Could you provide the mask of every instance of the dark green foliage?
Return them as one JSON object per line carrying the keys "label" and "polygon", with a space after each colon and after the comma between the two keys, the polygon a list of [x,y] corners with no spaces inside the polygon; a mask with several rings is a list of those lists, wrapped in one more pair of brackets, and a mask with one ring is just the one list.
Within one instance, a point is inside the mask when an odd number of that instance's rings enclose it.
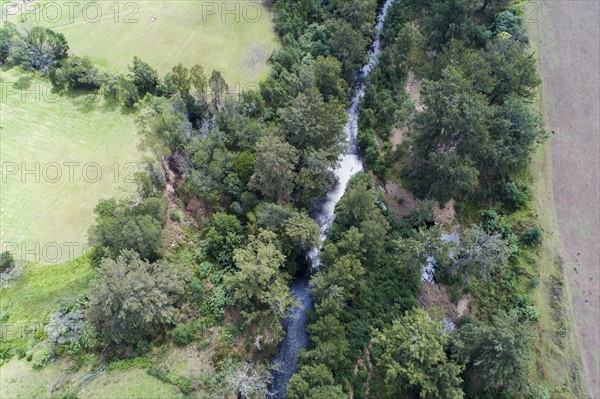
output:
{"label": "dark green foliage", "polygon": [[[9,33],[13,33],[9,46],[7,61],[9,64],[18,65],[27,70],[37,70],[46,73],[61,60],[67,57],[67,53],[69,48],[63,33],[57,33],[49,29],[38,26],[30,27],[26,27],[22,29],[14,29],[8,26]],[[9,34],[5,33],[5,40]]]}
{"label": "dark green foliage", "polygon": [[508,209],[512,211],[517,210],[523,207],[527,201],[528,198],[525,192],[514,182],[509,182],[504,185],[502,192],[502,196],[505,204]]}
{"label": "dark green foliage", "polygon": [[472,28],[472,24],[471,17],[474,11],[475,0],[443,0],[441,1],[431,1],[429,6],[430,8],[423,22],[423,31],[428,33],[427,44],[429,49],[437,50],[453,39],[463,39],[467,38]]}
{"label": "dark green foliage", "polygon": [[137,88],[140,98],[143,98],[147,94],[156,94],[158,86],[161,84],[156,70],[136,56],[133,59],[132,64],[129,68],[130,74],[129,76],[132,82]]}
{"label": "dark green foliage", "polygon": [[95,324],[107,342],[126,345],[131,345],[146,337],[150,337],[156,333],[161,325],[167,325],[174,322],[177,314],[174,304],[183,292],[183,285],[176,273],[165,263],[150,263],[141,259],[135,251],[125,250],[114,260],[106,258],[101,263],[98,273],[98,278],[93,283],[88,293],[89,303],[88,317],[91,322]]}
{"label": "dark green foliage", "polygon": [[454,358],[476,372],[477,377],[486,389],[492,392],[506,391],[509,395],[520,391],[525,384],[524,373],[531,359],[532,353],[532,345],[536,340],[536,336],[528,323],[520,319],[516,311],[512,311],[508,313],[502,311],[492,317],[489,324],[471,319],[460,326],[453,338],[453,354]]}
{"label": "dark green foliage", "polygon": [[493,76],[497,79],[497,83],[491,95],[492,101],[496,103],[502,103],[512,94],[530,99],[534,94],[534,90],[538,87],[541,82],[535,67],[536,60],[532,54],[528,54],[524,44],[510,39],[499,38],[494,40],[487,46],[484,57],[491,67]]}
{"label": "dark green foliage", "polygon": [[445,351],[448,341],[448,336],[444,331],[444,321],[440,318],[432,319],[426,310],[417,309],[410,312],[406,312],[402,318],[394,321],[391,326],[375,332],[372,342],[381,348],[380,353],[376,360],[377,365],[385,376],[387,397],[400,397],[411,391],[418,393],[420,398],[437,398],[460,399],[465,396],[460,387],[462,380],[460,376],[462,368],[458,365],[448,360]]}
{"label": "dark green foliage", "polygon": [[264,136],[258,142],[256,148],[256,159],[255,170],[250,182],[253,187],[258,190],[266,197],[273,200],[281,201],[285,201],[289,199],[293,189],[293,183],[295,175],[294,169],[298,159],[297,150],[291,145],[275,136]]}
{"label": "dark green foliage", "polygon": [[207,254],[214,259],[221,265],[225,267],[229,267],[233,266],[233,253],[235,249],[240,247],[244,240],[241,223],[236,216],[222,213],[215,213],[212,217],[210,221],[204,230],[204,239],[203,244]]}
{"label": "dark green foliage", "polygon": [[179,388],[183,394],[188,394],[192,392],[192,381],[183,377],[179,376],[163,371],[153,368],[149,368],[145,371],[150,375],[166,383],[171,384]]}
{"label": "dark green foliage", "polygon": [[185,346],[193,341],[201,338],[204,331],[204,326],[198,321],[192,321],[186,324],[180,324],[176,326],[173,330],[169,331],[169,334],[172,338],[174,343],[181,346]]}
{"label": "dark green foliage", "polygon": [[4,20],[2,28],[0,26],[0,63],[5,63],[9,57],[9,53],[12,39],[16,32],[16,26],[12,23]]}
{"label": "dark green foliage", "polygon": [[497,231],[500,227],[499,217],[497,213],[493,210],[483,210],[481,216],[481,226],[487,233],[491,233]]}
{"label": "dark green foliage", "polygon": [[[368,343],[373,329],[391,322],[394,317],[399,317],[403,311],[416,305],[422,265],[427,254],[421,241],[412,239],[396,240],[390,235],[389,226],[385,217],[377,204],[377,192],[373,189],[371,180],[366,174],[358,174],[350,182],[344,196],[337,206],[335,220],[322,253],[320,271],[312,279],[312,291],[315,304],[315,314],[308,328],[311,341],[310,349],[301,355],[300,372],[289,382],[295,395],[309,395],[312,389],[323,389],[327,392],[338,392],[336,385],[345,386],[345,382],[353,379],[353,365]],[[322,386],[307,376],[317,372],[325,377]],[[333,380],[327,377],[329,372],[333,376]]]}
{"label": "dark green foliage", "polygon": [[1,253],[0,254],[0,273],[4,273],[5,272],[13,267],[15,263],[12,255],[9,251],[5,251]]}
{"label": "dark green foliage", "polygon": [[276,235],[266,230],[260,230],[257,236],[250,236],[248,245],[243,248],[239,248],[234,251],[234,258],[237,271],[226,277],[226,285],[232,290],[234,298],[246,308],[255,308],[245,314],[249,318],[253,317],[256,310],[260,311],[277,321],[281,321],[293,304],[293,299],[289,291],[286,281],[289,277],[280,271],[286,257],[277,249],[275,243]]}
{"label": "dark green foliage", "polygon": [[323,365],[317,365],[313,366],[303,366],[290,380],[287,388],[286,399],[319,399],[323,398],[334,399],[340,399],[348,397],[342,390],[341,386],[336,384],[330,371]]}
{"label": "dark green foliage", "polygon": [[87,57],[69,57],[61,62],[58,68],[51,68],[49,76],[54,87],[59,90],[67,89],[74,90],[98,90],[107,78],[101,73],[97,71]]}
{"label": "dark green foliage", "polygon": [[133,204],[125,203],[117,203],[115,199],[99,201],[94,211],[96,215],[96,225],[91,227],[89,231],[89,243],[98,248],[101,255],[108,256],[114,259],[120,254],[123,249],[130,249],[136,251],[142,258],[152,261],[158,259],[162,251],[161,233],[166,211],[166,204],[163,199],[153,198],[147,198]]}
{"label": "dark green foliage", "polygon": [[543,233],[539,226],[535,226],[535,227],[529,229],[524,232],[522,238],[523,242],[528,245],[533,246],[539,245],[542,242],[543,238]]}
{"label": "dark green foliage", "polygon": [[523,34],[522,29],[524,18],[520,16],[513,10],[508,10],[497,13],[491,26],[493,34],[497,35],[503,32],[508,33],[514,37],[520,38]]}

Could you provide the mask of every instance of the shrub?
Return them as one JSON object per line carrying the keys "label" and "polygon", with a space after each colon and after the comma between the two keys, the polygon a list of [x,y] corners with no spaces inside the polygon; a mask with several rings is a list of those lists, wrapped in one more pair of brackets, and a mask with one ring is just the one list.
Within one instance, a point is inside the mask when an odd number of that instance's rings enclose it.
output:
{"label": "shrub", "polygon": [[540,244],[543,238],[543,233],[539,226],[537,226],[527,230],[523,233],[522,239],[524,243],[531,246],[535,246]]}
{"label": "shrub", "polygon": [[176,386],[180,389],[182,393],[187,394],[192,391],[192,386],[191,381],[183,377],[178,376],[159,370],[151,368],[146,369],[147,374],[157,378],[162,381]]}
{"label": "shrub", "polygon": [[[32,366],[34,369],[38,370],[42,368],[47,364],[48,364],[52,357],[53,357],[53,353],[52,348],[48,345],[43,344],[39,347],[37,351],[32,351],[30,355],[27,356],[31,358]],[[37,347],[32,348],[32,349],[36,348]]]}
{"label": "shrub", "polygon": [[8,321],[9,317],[9,313],[5,311],[4,311],[0,313],[0,323],[4,323]]}
{"label": "shrub", "polygon": [[540,281],[541,280],[537,277],[532,277],[529,283],[530,288],[535,288],[539,285]]}
{"label": "shrub", "polygon": [[489,233],[493,232],[499,229],[499,217],[497,213],[493,210],[485,210],[481,212],[482,217],[481,224],[484,230]]}
{"label": "shrub", "polygon": [[503,191],[503,196],[505,205],[511,210],[516,210],[522,208],[525,204],[527,200],[527,196],[514,182],[510,182],[505,184]]}
{"label": "shrub", "polygon": [[183,218],[183,213],[179,210],[174,210],[170,212],[170,217],[171,221],[176,222],[181,222]]}
{"label": "shrub", "polygon": [[5,251],[1,253],[0,254],[0,273],[3,273],[13,267],[15,263],[12,255],[9,251]]}
{"label": "shrub", "polygon": [[174,344],[184,346],[197,339],[201,338],[204,330],[204,326],[198,321],[193,321],[190,323],[177,325],[169,334],[172,337]]}

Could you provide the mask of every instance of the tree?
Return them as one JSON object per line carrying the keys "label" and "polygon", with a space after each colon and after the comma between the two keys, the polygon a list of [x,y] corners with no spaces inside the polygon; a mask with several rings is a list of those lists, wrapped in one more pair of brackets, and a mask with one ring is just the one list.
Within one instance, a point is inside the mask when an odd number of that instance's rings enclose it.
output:
{"label": "tree", "polygon": [[504,103],[496,110],[490,130],[491,137],[497,143],[498,153],[498,168],[503,176],[508,176],[512,173],[522,170],[528,165],[531,155],[537,144],[541,143],[548,137],[544,127],[543,119],[540,113],[535,111],[523,100],[514,96],[509,96]]}
{"label": "tree", "polygon": [[444,204],[453,198],[458,199],[463,199],[474,193],[478,185],[479,172],[470,158],[465,158],[454,152],[450,152],[439,154],[431,154],[428,165],[424,170],[423,183],[429,185],[429,193],[425,196],[439,200],[441,204]]}
{"label": "tree", "polygon": [[138,91],[139,96],[143,98],[147,94],[156,94],[160,81],[157,71],[149,65],[136,56],[134,56],[132,64],[129,68],[130,73],[129,76],[131,80],[136,87]]}
{"label": "tree", "polygon": [[318,302],[325,297],[330,287],[335,286],[341,288],[345,299],[347,300],[360,296],[361,287],[364,283],[361,281],[361,277],[366,273],[360,261],[353,255],[347,254],[339,258],[331,265],[326,267],[317,274],[313,279],[312,283],[314,299]]}
{"label": "tree", "polygon": [[11,44],[13,37],[16,33],[16,27],[12,22],[4,21],[3,25],[0,29],[0,64],[6,62],[9,56]]}
{"label": "tree", "polygon": [[233,215],[222,213],[215,213],[204,230],[204,239],[203,244],[207,254],[219,262],[222,266],[229,267],[233,266],[233,258],[234,250],[238,248],[243,242],[244,237],[241,224],[237,217]]}
{"label": "tree", "polygon": [[381,330],[375,331],[372,340],[373,344],[381,348],[381,353],[376,362],[377,366],[382,369],[388,389],[393,397],[404,396],[414,388],[421,398],[447,398],[458,399],[463,398],[464,394],[460,388],[462,367],[448,360],[445,351],[449,336],[444,331],[444,321],[440,318],[432,318],[425,310],[415,309],[410,312],[406,312],[402,318],[394,321],[392,325]]}
{"label": "tree", "polygon": [[114,259],[125,249],[135,250],[143,259],[154,260],[158,259],[162,251],[162,225],[166,211],[165,203],[161,200],[156,198],[149,198],[140,201],[136,204],[117,203],[114,199],[99,201],[94,210],[96,216],[96,224],[89,229],[89,243],[100,250],[100,254]]}
{"label": "tree", "polygon": [[480,226],[474,226],[463,233],[458,251],[455,257],[456,260],[445,270],[446,274],[463,281],[470,282],[471,277],[475,277],[483,281],[488,281],[494,273],[502,273],[505,269],[509,258],[512,252],[508,243],[497,234],[488,234]]}
{"label": "tree", "polygon": [[451,198],[461,199],[473,193],[478,184],[478,177],[490,158],[495,158],[495,148],[490,139],[489,130],[490,109],[485,94],[472,91],[472,82],[463,75],[461,71],[453,67],[447,67],[442,71],[440,80],[425,82],[421,98],[426,110],[417,115],[415,122],[418,131],[413,141],[413,156],[410,177],[415,178],[415,188],[423,197],[433,197],[444,203]]}
{"label": "tree", "polygon": [[529,324],[520,319],[516,310],[512,310],[508,313],[502,311],[491,317],[491,322],[487,323],[471,319],[459,327],[453,338],[452,354],[455,359],[473,369],[485,388],[492,391],[505,390],[509,393],[516,393],[522,388],[526,381],[525,375],[532,357],[532,345],[537,339],[536,335]]}
{"label": "tree", "polygon": [[103,77],[94,67],[91,61],[86,57],[82,57],[71,56],[61,62],[60,66],[56,68],[51,68],[50,73],[50,78],[54,87],[59,90],[66,89],[75,89],[90,90],[99,89],[102,83]]}
{"label": "tree", "polygon": [[340,103],[336,101],[324,102],[323,98],[317,89],[311,88],[299,94],[287,107],[279,110],[279,115],[282,123],[281,127],[283,135],[287,138],[287,141],[303,153],[310,151],[321,151],[325,153],[330,166],[336,164],[344,143],[344,134],[343,129],[346,119],[346,114]]}
{"label": "tree", "polygon": [[67,57],[69,48],[66,39],[62,33],[57,33],[49,29],[38,26],[15,30],[13,37],[10,43],[8,62],[15,65],[19,65],[25,69],[30,70],[37,70],[43,73],[48,72],[51,67],[55,65],[61,60]]}
{"label": "tree", "polygon": [[177,312],[174,304],[184,291],[183,284],[177,275],[166,263],[150,263],[144,260],[135,251],[125,250],[114,260],[106,258],[102,261],[97,273],[99,278],[94,280],[88,293],[89,303],[88,315],[90,320],[110,343],[129,345],[155,334],[161,325],[173,323],[176,319]]}
{"label": "tree", "polygon": [[483,55],[490,65],[492,70],[492,75],[497,79],[497,83],[491,95],[492,102],[501,104],[512,94],[522,97],[530,98],[535,94],[535,90],[541,82],[535,64],[536,60],[533,54],[527,54],[525,44],[507,38],[498,37],[489,43]]}
{"label": "tree", "polygon": [[213,70],[211,76],[208,81],[212,96],[212,103],[214,110],[220,109],[223,104],[228,93],[228,86],[225,80],[219,71]]}
{"label": "tree", "polygon": [[335,57],[331,56],[326,57],[318,56],[315,60],[312,67],[313,67],[315,78],[315,83],[325,101],[337,100],[342,104],[346,103],[348,94],[348,84],[340,77],[341,73],[341,64]]}
{"label": "tree", "polygon": [[192,126],[183,113],[177,111],[169,101],[163,97],[148,96],[140,102],[140,115],[137,120],[139,131],[144,136],[144,144],[154,152],[158,162],[162,162],[162,157],[166,155],[171,151],[183,149],[190,140],[192,133]]}
{"label": "tree", "polygon": [[465,77],[462,71],[454,67],[447,67],[442,72],[439,80],[425,82],[422,91],[422,101],[425,107],[425,111],[418,114],[416,121],[418,135],[414,140],[415,152],[425,159],[432,153],[445,153],[453,151],[463,155],[470,155],[474,159],[478,159],[484,156],[489,141],[488,136],[488,120],[490,115],[487,98],[483,94],[472,91],[471,81]]}
{"label": "tree", "polygon": [[280,270],[285,260],[285,256],[281,253],[275,244],[276,237],[274,233],[264,230],[260,230],[258,236],[249,236],[249,243],[243,248],[239,248],[234,251],[234,260],[237,271],[227,277],[226,284],[232,288],[236,299],[246,306],[253,304],[275,317],[277,322],[283,319],[286,313],[292,306],[294,302],[284,278]]}
{"label": "tree", "polygon": [[261,364],[255,365],[248,363],[244,363],[243,366],[234,373],[230,374],[227,379],[228,391],[228,395],[233,394],[242,399],[262,399],[268,397],[269,393],[268,387],[272,380],[272,376],[268,369]]}
{"label": "tree", "polygon": [[471,16],[474,10],[475,0],[443,0],[432,2],[428,13],[423,22],[423,32],[428,32],[427,43],[428,47],[433,50],[439,50],[444,45],[453,39],[461,39],[467,36],[472,28]]}
{"label": "tree", "polygon": [[267,135],[260,138],[256,145],[256,158],[255,171],[250,181],[251,186],[259,191],[268,198],[276,199],[279,203],[289,199],[292,191],[295,173],[295,166],[298,161],[298,157],[296,149],[291,145],[272,135]]}
{"label": "tree", "polygon": [[361,67],[365,59],[365,49],[370,41],[358,31],[349,23],[345,21],[336,19],[329,19],[326,23],[326,30],[330,33],[329,41],[329,45],[331,52],[337,59],[341,61],[342,69],[342,76],[346,82],[351,83],[358,68]]}
{"label": "tree", "polygon": [[289,381],[286,394],[286,399],[342,399],[347,398],[347,394],[344,393],[341,386],[336,384],[332,374],[325,365],[318,364],[314,366],[309,365],[302,366],[292,377]]}
{"label": "tree", "polygon": [[320,235],[321,233],[318,224],[306,214],[302,213],[298,213],[287,220],[284,226],[285,235],[289,238],[292,248],[302,251],[308,251],[318,246],[320,242]]}

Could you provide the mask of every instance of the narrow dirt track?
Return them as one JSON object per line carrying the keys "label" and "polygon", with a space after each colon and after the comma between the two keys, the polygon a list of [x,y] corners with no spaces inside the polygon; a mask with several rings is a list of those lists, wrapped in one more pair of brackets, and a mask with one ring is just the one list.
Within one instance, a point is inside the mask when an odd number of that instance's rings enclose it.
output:
{"label": "narrow dirt track", "polygon": [[539,32],[538,47],[542,80],[542,97],[547,126],[550,136],[552,179],[564,264],[566,279],[570,289],[573,312],[583,364],[590,387],[590,398],[600,398],[600,230],[599,190],[600,161],[600,3],[596,0],[591,1],[563,0],[543,0],[539,3]]}

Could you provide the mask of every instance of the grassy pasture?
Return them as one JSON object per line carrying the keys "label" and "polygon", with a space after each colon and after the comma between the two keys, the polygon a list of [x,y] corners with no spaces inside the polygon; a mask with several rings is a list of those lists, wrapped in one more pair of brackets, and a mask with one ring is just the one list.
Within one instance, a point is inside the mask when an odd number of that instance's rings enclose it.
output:
{"label": "grassy pasture", "polygon": [[62,2],[41,1],[30,4],[31,11],[26,11],[7,19],[46,26],[65,35],[73,54],[90,57],[97,66],[121,72],[127,72],[127,67],[135,55],[156,68],[162,74],[168,72],[174,64],[180,62],[189,67],[195,64],[203,65],[208,75],[212,69],[220,70],[232,89],[237,84],[242,85],[259,81],[267,72],[267,60],[278,45],[271,21],[271,11],[260,2],[249,0],[214,1],[210,0],[171,0],[167,1],[145,0],[131,2],[102,0],[93,2],[78,2],[70,9]]}
{"label": "grassy pasture", "polygon": [[2,173],[0,193],[0,241],[2,247],[18,254],[18,259],[44,263],[60,263],[81,254],[87,241],[87,230],[94,220],[93,209],[100,198],[118,197],[132,190],[134,185],[128,177],[138,166],[140,155],[134,118],[90,95],[69,95],[60,97],[53,94],[48,83],[13,70],[1,70],[0,95],[0,158],[2,162]]}

